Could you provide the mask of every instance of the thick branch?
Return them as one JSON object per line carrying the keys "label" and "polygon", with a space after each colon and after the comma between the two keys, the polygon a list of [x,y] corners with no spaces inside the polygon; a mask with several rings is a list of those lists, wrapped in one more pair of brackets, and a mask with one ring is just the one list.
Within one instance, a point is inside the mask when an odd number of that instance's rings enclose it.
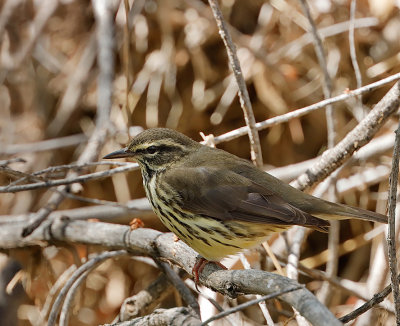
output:
{"label": "thick branch", "polygon": [[[171,233],[164,234],[154,230],[146,229],[140,229],[132,230],[127,226],[104,223],[94,223],[82,221],[72,221],[68,219],[61,219],[53,222],[46,221],[28,237],[24,238],[20,235],[24,225],[16,223],[4,225],[0,229],[0,248],[7,249],[24,247],[34,245],[44,241],[51,242],[69,242],[104,246],[110,248],[117,248],[124,249],[137,254],[163,258],[175,263],[191,274],[195,263],[197,254],[181,241],[176,241]],[[256,270],[227,271],[214,264],[207,264],[200,276],[201,283],[223,294],[235,297],[241,294],[270,294],[298,286],[298,283],[285,277],[272,273]],[[314,325],[340,325],[340,323],[325,306],[320,303],[307,289],[302,289],[279,296],[279,299],[286,302],[295,308]]]}

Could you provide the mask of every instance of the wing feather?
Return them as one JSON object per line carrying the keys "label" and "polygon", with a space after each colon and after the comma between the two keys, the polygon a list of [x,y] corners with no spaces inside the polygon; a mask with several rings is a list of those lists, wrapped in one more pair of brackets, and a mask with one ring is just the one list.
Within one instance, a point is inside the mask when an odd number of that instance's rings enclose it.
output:
{"label": "wing feather", "polygon": [[224,221],[235,220],[248,222],[261,223],[280,225],[302,225],[325,231],[329,224],[328,222],[311,215],[293,206],[285,201],[271,190],[258,184],[244,176],[231,171],[214,168],[195,167],[193,168],[178,168],[167,170],[163,176],[163,181],[168,183],[173,189],[177,189],[177,194],[181,202],[182,208],[192,212]]}

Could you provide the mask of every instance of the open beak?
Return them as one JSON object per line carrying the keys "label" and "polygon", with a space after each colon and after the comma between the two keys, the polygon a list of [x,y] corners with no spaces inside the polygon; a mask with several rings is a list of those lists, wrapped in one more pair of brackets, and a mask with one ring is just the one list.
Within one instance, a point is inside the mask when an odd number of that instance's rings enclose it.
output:
{"label": "open beak", "polygon": [[133,157],[132,152],[128,151],[127,147],[122,149],[118,150],[108,154],[102,158],[105,159],[114,159],[118,158]]}

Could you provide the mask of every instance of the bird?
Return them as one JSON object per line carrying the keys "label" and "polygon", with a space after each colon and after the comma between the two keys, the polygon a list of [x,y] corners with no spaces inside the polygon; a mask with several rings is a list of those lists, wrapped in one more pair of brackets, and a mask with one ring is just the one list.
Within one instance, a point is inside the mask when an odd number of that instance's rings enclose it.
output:
{"label": "bird", "polygon": [[358,219],[383,223],[387,223],[387,216],[374,212],[324,200],[300,191],[258,168],[249,161],[238,157],[226,151],[201,144],[175,130],[164,128],[152,128],[143,131],[133,138],[126,147],[106,155],[104,159],[128,158],[134,160],[139,164],[146,194],[155,213],[166,227],[201,256],[194,266],[192,271],[197,283],[201,272],[207,263],[214,262],[224,268],[219,262],[222,258],[235,254],[244,249],[252,248],[265,241],[272,233],[284,231],[294,225],[300,225],[320,231],[327,232],[330,225],[329,220]]}

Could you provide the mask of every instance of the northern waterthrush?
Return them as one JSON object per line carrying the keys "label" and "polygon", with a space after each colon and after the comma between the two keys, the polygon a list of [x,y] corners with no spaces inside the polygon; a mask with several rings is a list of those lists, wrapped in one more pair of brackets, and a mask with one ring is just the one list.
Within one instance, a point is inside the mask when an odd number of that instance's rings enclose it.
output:
{"label": "northern waterthrush", "polygon": [[[282,231],[294,225],[301,225],[325,232],[329,225],[328,220],[356,218],[366,220],[387,223],[387,217],[382,214],[327,201],[311,196],[296,189],[254,166],[252,163],[222,150],[203,145],[176,131],[162,128],[155,128],[144,131],[135,137],[127,147],[109,154],[103,158],[109,159],[129,157],[137,161],[140,167],[147,196],[155,212],[167,228],[207,260],[217,261],[226,256],[261,243],[272,233]],[[198,281],[198,273],[205,264],[195,265],[194,273]]]}

